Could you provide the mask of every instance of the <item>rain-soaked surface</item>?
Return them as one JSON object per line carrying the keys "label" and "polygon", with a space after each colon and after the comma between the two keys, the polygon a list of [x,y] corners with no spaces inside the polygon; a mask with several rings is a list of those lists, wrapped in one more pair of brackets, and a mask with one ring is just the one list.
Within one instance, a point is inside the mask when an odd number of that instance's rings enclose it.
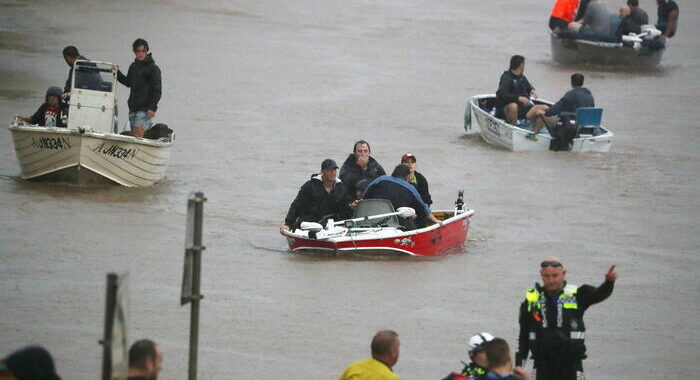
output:
{"label": "rain-soaked surface", "polygon": [[[587,312],[589,359],[584,363],[589,379],[613,379],[649,376],[697,376],[700,351],[698,285],[700,139],[698,135],[700,73],[699,2],[681,0],[681,25],[659,68],[650,72],[553,65],[546,27],[551,1],[343,1],[321,0],[281,1],[42,1],[0,0],[0,117],[9,123],[14,113],[30,114],[38,107],[48,86],[64,84],[68,69],[61,56],[62,47],[73,44],[88,58],[116,62],[125,70],[132,59],[131,41],[144,36],[163,75],[164,91],[157,117],[178,133],[166,181],[150,189],[130,189],[113,186],[82,187],[21,181],[9,130],[0,129],[0,356],[29,343],[41,343],[52,352],[64,379],[95,379],[100,373],[105,273],[130,272],[130,340],[148,336],[163,345],[166,357],[161,379],[186,377],[189,308],[179,306],[184,240],[185,199],[191,190],[204,190],[206,197],[200,348],[200,379],[249,379],[276,373],[290,379],[335,379],[347,363],[369,356],[369,339],[377,329],[392,328],[401,334],[401,356],[394,370],[405,379],[436,379],[461,368],[470,334],[486,330],[516,345],[518,305],[526,288],[538,280],[537,265],[543,257],[554,253],[566,261],[570,283],[600,284],[609,265],[618,264],[619,280],[611,298]],[[419,169],[429,180],[435,208],[451,208],[459,188],[465,188],[467,205],[476,210],[465,252],[428,260],[404,259],[376,260],[302,256],[289,253],[277,229],[298,188],[327,156],[342,162],[357,138],[370,140],[374,155],[389,171],[407,150],[417,155]],[[582,71],[598,105],[605,107],[604,122],[616,135],[610,154],[514,153],[491,147],[462,127],[466,96],[492,92],[512,53],[527,56],[526,74],[543,98],[555,100],[567,89],[571,72]],[[128,90],[120,85],[120,106],[123,124]],[[655,1],[643,0],[642,5],[655,21]],[[623,1],[605,1],[612,11]]]}

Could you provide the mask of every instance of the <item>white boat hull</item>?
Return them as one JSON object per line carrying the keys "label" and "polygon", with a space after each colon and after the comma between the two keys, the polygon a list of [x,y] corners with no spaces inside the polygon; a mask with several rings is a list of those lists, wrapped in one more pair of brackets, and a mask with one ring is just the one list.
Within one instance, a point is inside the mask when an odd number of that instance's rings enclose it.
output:
{"label": "white boat hull", "polygon": [[[478,126],[481,136],[487,143],[513,151],[545,151],[550,150],[551,137],[547,134],[538,134],[536,141],[525,138],[531,131],[511,125],[483,110],[478,103],[482,99],[495,98],[495,94],[473,96],[468,101],[465,120],[465,128],[468,129]],[[599,152],[609,152],[614,134],[606,130],[604,134],[593,136],[582,136],[574,139],[571,151],[578,152],[594,151]],[[551,102],[542,102],[544,103],[551,104]]]}
{"label": "white boat hull", "polygon": [[148,187],[164,178],[168,164],[172,142],[168,141],[158,141],[114,134],[106,134],[63,128],[28,126],[11,126],[11,131],[22,178],[27,179],[47,179],[80,183],[98,181],[106,179],[128,187]]}

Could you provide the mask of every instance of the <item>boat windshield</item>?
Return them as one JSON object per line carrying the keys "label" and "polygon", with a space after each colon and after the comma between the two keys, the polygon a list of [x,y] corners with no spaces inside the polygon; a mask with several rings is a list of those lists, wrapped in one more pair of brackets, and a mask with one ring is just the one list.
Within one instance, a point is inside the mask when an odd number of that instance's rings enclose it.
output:
{"label": "boat windshield", "polygon": [[94,63],[90,62],[77,62],[75,69],[75,83],[74,87],[77,89],[84,89],[105,92],[112,92],[114,77],[111,67],[101,67]]}

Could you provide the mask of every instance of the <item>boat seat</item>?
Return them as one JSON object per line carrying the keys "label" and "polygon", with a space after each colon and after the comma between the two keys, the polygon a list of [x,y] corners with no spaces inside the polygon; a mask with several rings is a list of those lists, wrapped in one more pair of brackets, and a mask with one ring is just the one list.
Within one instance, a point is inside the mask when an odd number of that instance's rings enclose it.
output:
{"label": "boat seat", "polygon": [[[394,208],[390,200],[384,199],[364,199],[359,201],[358,205],[353,212],[353,218],[358,218],[375,215],[395,212]],[[378,219],[359,221],[356,225],[357,227],[368,228],[383,226],[388,227],[394,227],[398,228],[401,226],[397,216],[395,215],[389,217]]]}
{"label": "boat seat", "polygon": [[578,109],[576,113],[577,127],[577,136],[580,136],[581,134],[595,136],[599,134],[600,127],[602,119],[603,108],[593,107],[583,107]]}

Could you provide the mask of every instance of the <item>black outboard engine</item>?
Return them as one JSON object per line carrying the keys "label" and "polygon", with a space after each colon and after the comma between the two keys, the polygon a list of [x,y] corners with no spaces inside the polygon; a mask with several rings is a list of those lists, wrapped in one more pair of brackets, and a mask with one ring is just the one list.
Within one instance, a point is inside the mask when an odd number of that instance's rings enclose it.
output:
{"label": "black outboard engine", "polygon": [[464,202],[463,197],[464,190],[459,190],[457,199],[455,203],[456,211],[460,211],[462,210],[464,206]]}
{"label": "black outboard engine", "polygon": [[576,119],[575,114],[566,112],[562,112],[556,124],[553,128],[550,128],[550,133],[552,137],[550,145],[550,150],[557,151],[570,151],[573,144],[573,140],[576,136],[578,126]]}

